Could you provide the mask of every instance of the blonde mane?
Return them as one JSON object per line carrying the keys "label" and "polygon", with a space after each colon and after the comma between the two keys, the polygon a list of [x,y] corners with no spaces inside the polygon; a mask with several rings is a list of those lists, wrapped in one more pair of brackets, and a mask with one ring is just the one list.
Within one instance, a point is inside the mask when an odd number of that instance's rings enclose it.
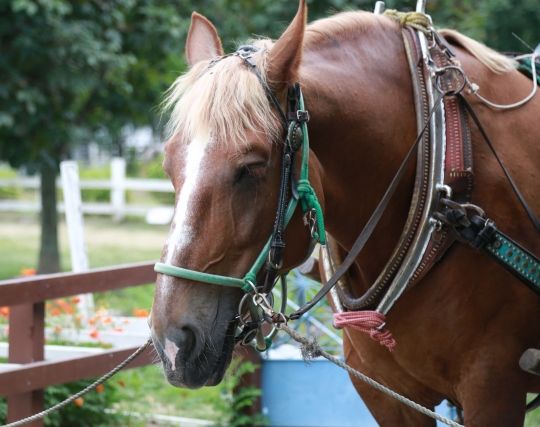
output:
{"label": "blonde mane", "polygon": [[[167,126],[167,133],[170,138],[181,131],[183,141],[190,141],[196,137],[209,141],[242,146],[246,144],[246,129],[254,130],[267,136],[270,141],[276,138],[279,131],[274,110],[268,101],[265,91],[255,73],[243,64],[239,56],[227,56],[220,59],[203,61],[192,66],[188,72],[178,77],[167,92],[163,103],[164,111],[171,113]],[[251,43],[262,49],[253,56],[262,77],[264,80],[265,51],[272,42],[266,40],[258,40]]]}
{"label": "blonde mane", "polygon": [[467,51],[494,73],[501,74],[515,69],[517,65],[515,60],[499,53],[483,44],[472,39],[452,29],[442,29],[438,32],[445,37],[450,43],[460,46]]}
{"label": "blonde mane", "polygon": [[[167,126],[167,133],[170,138],[182,131],[182,139],[189,142],[196,137],[242,147],[247,143],[245,130],[250,129],[265,134],[270,142],[278,137],[279,128],[276,113],[268,100],[263,87],[255,74],[243,64],[239,56],[227,56],[220,59],[203,61],[196,64],[185,74],[177,78],[166,94],[163,104],[164,111],[171,113]],[[365,12],[343,12],[332,17],[315,21],[307,27],[304,42],[305,46],[312,46],[339,37],[355,37],[358,31],[366,31],[371,25],[384,25],[396,22],[382,16],[378,16]],[[444,29],[439,32],[451,42],[462,47],[495,73],[504,73],[516,68],[515,61],[454,30]],[[266,38],[249,42],[260,48],[254,58],[261,77],[265,78],[265,67],[266,53],[274,43]]]}

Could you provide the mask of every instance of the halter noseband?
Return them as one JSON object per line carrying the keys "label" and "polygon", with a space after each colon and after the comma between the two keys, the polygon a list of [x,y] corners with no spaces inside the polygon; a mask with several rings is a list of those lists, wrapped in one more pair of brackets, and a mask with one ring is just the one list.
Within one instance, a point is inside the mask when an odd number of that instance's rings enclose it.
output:
{"label": "halter noseband", "polygon": [[[227,56],[239,56],[250,70],[254,72],[265,91],[268,98],[278,113],[284,125],[284,137],[281,167],[281,181],[276,214],[272,233],[250,269],[243,278],[238,278],[202,272],[159,262],[155,264],[154,270],[158,273],[206,284],[241,288],[247,295],[260,296],[268,295],[274,287],[279,271],[282,267],[283,254],[285,246],[283,235],[285,229],[295,212],[299,201],[304,215],[304,223],[310,226],[312,249],[315,243],[326,244],[326,236],[322,209],[309,179],[309,141],[307,125],[309,114],[304,108],[304,102],[300,86],[298,83],[288,89],[287,102],[287,114],[285,114],[277,98],[257,68],[252,55],[260,50],[256,46],[244,45],[232,54],[218,58],[210,63],[209,68]],[[252,322],[242,322],[243,329],[240,333],[240,337],[254,337],[253,331],[257,330],[257,349],[263,351],[269,348],[274,332],[262,339],[260,326],[264,320],[264,314],[257,311],[251,297],[249,300],[249,308]],[[294,166],[295,155],[301,147],[302,156],[299,179],[295,180]],[[266,273],[263,281],[259,283],[258,278],[264,266]],[[240,304],[240,312],[245,299]],[[241,320],[242,312],[236,320]],[[284,281],[281,285],[285,288]],[[282,298],[287,298],[285,293]]]}

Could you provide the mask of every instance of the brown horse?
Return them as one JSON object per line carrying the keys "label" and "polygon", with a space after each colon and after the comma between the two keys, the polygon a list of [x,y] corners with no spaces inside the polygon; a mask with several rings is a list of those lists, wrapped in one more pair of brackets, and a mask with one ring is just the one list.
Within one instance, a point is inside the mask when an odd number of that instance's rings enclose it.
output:
{"label": "brown horse", "polygon": [[[166,145],[164,167],[176,189],[176,210],[168,240],[161,261],[199,271],[242,278],[270,235],[278,196],[281,124],[259,81],[238,56],[223,57],[222,44],[214,26],[205,18],[194,13],[185,49],[191,69],[172,86],[167,102],[171,108],[171,137]],[[295,19],[275,43],[265,39],[253,42],[263,49],[254,55],[257,68],[283,103],[287,86],[299,80],[311,117],[309,125],[311,140],[310,177],[323,207],[328,231],[347,252],[383,194],[417,133],[411,82],[399,25],[389,18],[362,12],[347,12],[306,26],[306,8],[302,0]],[[407,291],[390,312],[387,324],[399,344],[392,353],[359,332],[345,328],[345,358],[352,366],[410,398],[431,408],[447,397],[464,409],[465,426],[522,426],[527,392],[540,392],[540,378],[523,372],[518,367],[519,356],[529,347],[540,347],[540,300],[529,289],[485,255],[457,242],[419,284]],[[229,362],[234,345],[231,324],[243,293],[238,289],[204,284],[159,274],[151,318],[154,342],[171,385],[197,387],[219,383]],[[520,108],[502,112],[489,108],[469,97],[498,151],[534,210],[540,210],[540,96]],[[540,239],[514,196],[499,166],[473,126],[475,185],[472,201],[484,208],[500,229],[536,253],[540,251]],[[468,77],[479,85],[484,96],[503,104],[525,97],[532,82],[510,67],[508,60],[460,35],[448,36]],[[374,234],[349,274],[354,293],[359,295],[373,282],[393,250],[406,218],[415,176],[412,165]],[[431,426],[435,422],[355,380],[355,386],[379,423],[385,426]],[[304,258],[309,241],[299,213],[288,226],[284,270],[294,267]]]}

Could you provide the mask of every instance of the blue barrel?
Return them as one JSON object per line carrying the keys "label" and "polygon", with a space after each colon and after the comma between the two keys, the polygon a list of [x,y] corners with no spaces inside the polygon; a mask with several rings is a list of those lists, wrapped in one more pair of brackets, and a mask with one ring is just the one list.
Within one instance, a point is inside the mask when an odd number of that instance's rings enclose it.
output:
{"label": "blue barrel", "polygon": [[[280,427],[374,427],[378,425],[359,396],[356,392],[348,375],[344,370],[326,360],[315,360],[307,363],[302,360],[262,360],[262,412],[269,421],[269,426]],[[448,417],[451,413],[445,401],[437,407],[437,412]]]}

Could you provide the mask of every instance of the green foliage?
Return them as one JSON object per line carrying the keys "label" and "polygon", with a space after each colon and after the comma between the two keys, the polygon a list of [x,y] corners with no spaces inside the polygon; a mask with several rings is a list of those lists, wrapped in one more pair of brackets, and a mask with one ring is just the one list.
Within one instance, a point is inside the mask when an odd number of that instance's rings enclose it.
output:
{"label": "green foliage", "polygon": [[[169,179],[165,173],[162,166],[163,158],[162,156],[159,156],[154,159],[144,164],[139,166],[139,176],[141,177],[153,179]],[[175,196],[171,193],[156,192],[152,192],[151,195],[154,200],[161,204],[168,205],[173,205]]]}
{"label": "green foliage", "polygon": [[260,389],[250,386],[249,387],[241,386],[241,380],[243,376],[254,373],[259,367],[251,362],[238,359],[233,359],[225,377],[223,381],[222,392],[222,400],[217,404],[221,413],[220,422],[216,425],[219,427],[235,427],[260,426],[268,424],[265,417],[260,414],[251,414],[245,410],[253,405],[262,393]]}
{"label": "green foliage", "polygon": [[2,49],[0,68],[3,77],[0,88],[0,157],[15,165],[38,166],[43,159],[56,161],[67,154],[70,144],[92,140],[102,141],[112,146],[118,140],[120,129],[128,123],[151,124],[155,122],[150,112],[159,101],[160,95],[171,79],[166,72],[172,66],[180,67],[181,61],[178,54],[181,21],[172,3],[166,0],[123,0],[76,2],[64,0],[13,0],[0,3],[0,42]]}
{"label": "green foliage", "polygon": [[[106,166],[102,167],[88,167],[80,169],[80,179],[83,180],[87,179],[92,180],[103,180],[110,179],[110,167]],[[81,192],[81,197],[84,202],[102,202],[106,203],[110,201],[110,190],[106,189],[82,189]]]}
{"label": "green foliage", "polygon": [[[61,410],[48,415],[44,420],[45,427],[52,427],[75,426],[86,427],[107,426],[126,425],[124,421],[125,417],[112,413],[107,413],[103,410],[109,408],[122,398],[118,385],[111,381],[106,384],[101,392],[92,391],[85,395],[75,403],[69,404]],[[92,380],[83,380],[61,385],[48,387],[44,393],[45,407],[48,408],[64,400],[92,383]],[[0,399],[0,424],[6,423],[7,409],[7,404],[5,400]]]}

